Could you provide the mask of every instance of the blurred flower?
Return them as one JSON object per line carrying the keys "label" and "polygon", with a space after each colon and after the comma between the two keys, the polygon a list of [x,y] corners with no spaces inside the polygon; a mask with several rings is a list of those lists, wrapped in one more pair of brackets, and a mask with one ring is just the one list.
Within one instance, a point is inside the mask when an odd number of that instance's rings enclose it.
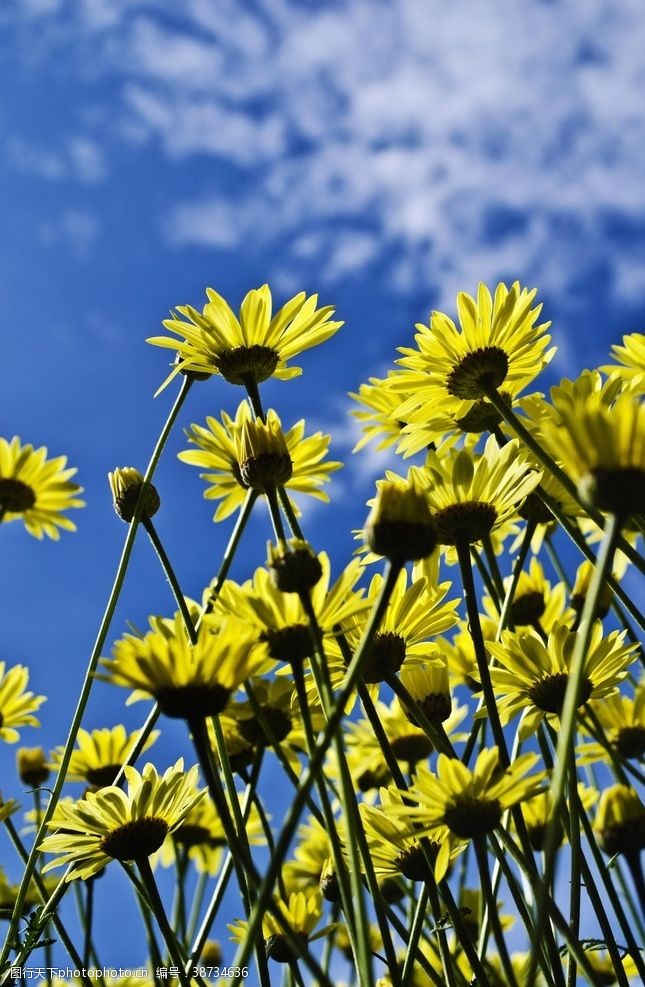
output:
{"label": "blurred flower", "polygon": [[[541,852],[544,848],[547,829],[553,818],[553,802],[551,792],[547,791],[525,801],[521,805],[521,809],[524,819],[529,842],[535,852]],[[577,789],[583,809],[588,810],[594,805],[598,798],[597,790],[578,783]],[[558,826],[559,844],[565,837],[564,828],[559,821]]]}
{"label": "blurred flower", "polygon": [[243,300],[238,318],[223,297],[212,289],[207,289],[208,302],[201,313],[191,306],[178,306],[178,311],[188,322],[175,318],[164,321],[163,326],[178,337],[180,341],[164,336],[148,338],[147,342],[177,351],[178,362],[162,386],[161,390],[180,372],[219,374],[233,384],[259,383],[272,376],[285,381],[301,374],[300,368],[286,366],[287,361],[303,351],[329,339],[344,323],[331,321],[334,310],[332,306],[317,309],[318,295],[307,296],[303,291],[292,298],[272,316],[272,299],[269,287],[266,283],[261,288],[250,291]]}
{"label": "blurred flower", "polygon": [[500,282],[493,298],[487,286],[480,283],[476,299],[464,292],[458,293],[457,302],[460,328],[444,313],[433,310],[429,326],[417,323],[416,349],[400,348],[404,356],[397,362],[409,372],[400,376],[394,386],[408,392],[409,396],[397,409],[394,416],[408,423],[406,432],[411,432],[418,423],[424,429],[429,421],[449,416],[455,428],[464,428],[469,431],[482,431],[495,426],[500,419],[485,399],[487,388],[502,389],[508,402],[536,377],[553,356],[555,349],[546,350],[550,337],[545,333],[550,323],[536,324],[542,305],[531,307],[536,294],[515,282],[510,289]]}
{"label": "blurred flower", "polygon": [[30,748],[22,747],[18,749],[16,758],[18,774],[21,781],[25,784],[33,788],[41,786],[48,778],[50,773],[50,769],[44,749],[41,747]]}
{"label": "blurred flower", "polygon": [[[645,680],[641,680],[632,697],[625,694],[615,693],[606,697],[601,701],[592,701],[588,704],[603,732],[606,743],[622,758],[642,760],[645,755]],[[578,754],[581,765],[607,758],[607,751],[600,742],[580,744]]]}
{"label": "blurred flower", "polygon": [[616,378],[629,390],[638,395],[645,395],[645,334],[637,332],[623,336],[623,345],[612,345],[612,351],[617,362],[599,368],[611,378]]}
{"label": "blurred flower", "polygon": [[59,529],[74,531],[77,526],[62,513],[70,508],[86,506],[76,497],[84,489],[69,480],[78,470],[66,468],[67,458],[63,456],[47,461],[47,450],[44,446],[36,450],[32,445],[21,445],[20,439],[16,435],[10,442],[0,437],[0,521],[11,521],[22,518],[28,532],[41,540],[44,534],[57,541],[59,537]]}
{"label": "blurred flower", "polygon": [[[546,715],[560,716],[568,683],[570,667],[578,635],[564,624],[555,624],[546,643],[532,628],[520,634],[505,631],[500,642],[489,641],[486,646],[500,665],[491,669],[491,680],[498,700],[498,709],[502,723],[507,723],[521,711],[526,711],[519,729],[519,739],[524,740],[533,733]],[[583,666],[579,707],[591,699],[604,698],[616,690],[618,683],[625,678],[636,649],[635,645],[624,645],[625,632],[613,632],[604,637],[602,623],[598,621],[594,624]]]}
{"label": "blurred flower", "polygon": [[[234,419],[222,411],[222,424],[212,417],[206,418],[206,427],[193,424],[186,432],[188,441],[198,447],[179,453],[180,461],[208,470],[199,476],[210,484],[204,494],[207,500],[222,500],[214,516],[216,522],[231,515],[243,502],[249,483],[242,473],[242,464],[248,456],[243,447],[244,430],[249,427],[252,415],[246,402],[241,402]],[[329,498],[322,488],[329,480],[331,473],[341,468],[342,463],[335,461],[323,461],[329,447],[330,437],[320,432],[305,437],[305,422],[303,418],[284,434],[286,449],[282,448],[282,455],[290,458],[292,470],[282,481],[288,490],[304,493],[326,502]],[[270,411],[271,419],[279,425],[279,418]]]}
{"label": "blurred flower", "polygon": [[[322,917],[322,897],[318,894],[299,891],[290,893],[287,900],[280,898],[274,898],[274,903],[282,917],[283,921],[303,947],[312,939],[311,934]],[[281,963],[288,963],[299,958],[283,934],[283,926],[268,908],[263,914],[262,923],[262,932],[264,937],[267,957]],[[232,941],[240,943],[246,938],[247,921],[239,920],[229,926]],[[316,937],[325,935],[326,930],[320,930]]]}
{"label": "blurred flower", "polygon": [[645,847],[645,807],[636,791],[628,785],[617,784],[605,790],[601,794],[593,827],[601,849],[610,856],[621,853],[627,856],[637,856]]}
{"label": "blurred flower", "polygon": [[6,662],[0,662],[0,739],[10,743],[16,743],[19,738],[17,727],[28,726],[40,726],[38,719],[31,714],[38,709],[47,699],[43,696],[36,696],[31,692],[25,691],[29,678],[29,671],[25,666],[17,665],[11,668],[5,673]]}
{"label": "blurred flower", "polygon": [[[128,735],[125,726],[120,724],[110,728],[103,728],[90,731],[79,729],[75,748],[72,752],[66,775],[66,781],[84,782],[96,789],[115,784],[115,780],[127,758],[134,748],[141,734],[139,729]],[[52,766],[59,768],[64,750],[62,746],[52,752]],[[159,731],[155,730],[150,732],[141,751],[148,750],[159,736]]]}
{"label": "blurred flower", "polygon": [[59,802],[48,824],[49,829],[60,830],[48,836],[38,845],[41,851],[60,855],[44,867],[43,872],[62,865],[71,865],[71,872],[64,877],[67,881],[77,878],[86,879],[96,874],[113,859],[128,861],[150,855],[160,848],[168,834],[177,829],[206,791],[197,791],[198,770],[196,766],[185,773],[183,759],[179,760],[160,777],[152,764],[145,765],[141,774],[132,767],[125,767],[128,789],[127,794],[114,785],[104,788],[96,793],[88,792],[85,797],[72,804]]}

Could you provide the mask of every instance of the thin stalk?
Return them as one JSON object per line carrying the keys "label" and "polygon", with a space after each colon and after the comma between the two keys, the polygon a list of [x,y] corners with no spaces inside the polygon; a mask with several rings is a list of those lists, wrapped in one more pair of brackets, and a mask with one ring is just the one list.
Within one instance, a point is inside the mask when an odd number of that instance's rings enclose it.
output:
{"label": "thin stalk", "polygon": [[202,617],[211,612],[227,576],[242,535],[251,514],[254,505],[260,493],[252,488],[247,491],[246,497],[238,515],[235,525],[226,548],[217,574],[206,605],[203,612]]}
{"label": "thin stalk", "polygon": [[513,627],[510,617],[512,605],[517,587],[528,553],[537,524],[535,520],[528,520],[518,555],[514,562],[510,584],[507,591],[503,596],[503,601],[499,617],[496,640],[499,641],[504,630]]}
{"label": "thin stalk", "polygon": [[171,563],[151,518],[144,517],[142,523],[155,550],[180,612],[182,616],[187,633],[192,644],[196,644],[197,636],[195,626]]}
{"label": "thin stalk", "polygon": [[482,541],[489,571],[495,587],[497,597],[500,602],[504,599],[504,589],[502,576],[494,550],[490,533],[483,536]]}
{"label": "thin stalk", "polygon": [[642,912],[645,915],[645,884],[640,856],[639,853],[623,854],[634,885]]}
{"label": "thin stalk", "polygon": [[[191,386],[192,381],[186,376],[156,444],[149,462],[140,491],[133,518],[129,525],[114,580],[87,667],[84,680],[60,762],[57,776],[25,869],[0,958],[0,970],[4,970],[23,909],[29,883],[33,875],[40,852],[39,848],[47,830],[47,825],[53,813],[61,793],[74,747],[93,684],[96,670],[122,588],[146,498],[146,493],[167,440]],[[4,983],[9,975],[5,973],[0,983]]]}
{"label": "thin stalk", "polygon": [[[577,787],[577,772],[575,748],[572,744],[569,751],[569,812],[570,866],[569,922],[572,934],[578,940],[580,933],[581,895],[581,862],[582,850],[580,836],[580,825],[578,816]],[[577,979],[577,969],[574,956],[569,955],[567,970],[567,987],[575,987]]]}
{"label": "thin stalk", "polygon": [[301,529],[288,493],[284,487],[277,487],[278,495],[293,535],[297,539],[304,540],[304,536]]}
{"label": "thin stalk", "polygon": [[190,987],[190,980],[184,972],[184,959],[178,942],[173,931],[170,926],[147,855],[141,855],[135,860],[152,909],[157,922],[161,931],[173,965],[178,968],[178,974],[182,987]]}
{"label": "thin stalk", "polygon": [[[345,713],[345,707],[354,689],[374,635],[378,630],[397,580],[401,566],[393,563],[388,563],[387,571],[379,596],[371,613],[360,642],[345,676],[345,683],[337,698],[337,702],[317,743],[309,764],[305,770],[285,818],[282,830],[276,843],[276,852],[260,885],[257,901],[249,920],[247,942],[241,945],[235,958],[234,966],[243,966],[248,957],[249,946],[248,941],[255,933],[260,925],[262,914],[268,903],[277,873],[287,852],[310,790],[323,764],[328,747]],[[230,987],[237,987],[240,977],[234,977]]]}
{"label": "thin stalk", "polygon": [[94,878],[90,878],[86,883],[86,907],[84,935],[83,965],[89,968],[92,949],[92,933],[94,906],[94,898],[95,882]]}
{"label": "thin stalk", "polygon": [[469,629],[473,643],[485,703],[495,742],[498,748],[501,765],[505,768],[510,764],[508,751],[498,711],[490,674],[485,644],[480,622],[476,592],[471,563],[469,547],[466,541],[458,540],[456,545],[468,615]]}
{"label": "thin stalk", "polygon": [[[535,907],[537,941],[541,941],[545,930],[547,889],[551,882],[559,838],[558,830],[560,810],[563,803],[569,764],[569,751],[574,745],[578,709],[581,692],[584,665],[591,639],[598,599],[608,573],[611,569],[616,541],[620,528],[620,519],[610,514],[599,559],[585,603],[568,676],[568,681],[560,718],[560,726],[554,770],[551,784],[552,818],[547,828],[544,850],[544,880],[538,888]],[[528,987],[533,987],[537,964],[537,956],[532,954],[527,981]]]}
{"label": "thin stalk", "polygon": [[484,898],[486,902],[486,909],[507,984],[511,987],[518,987],[501,926],[499,915],[492,887],[485,837],[478,837],[473,840],[478,867],[479,875]]}
{"label": "thin stalk", "polygon": [[203,903],[209,876],[207,872],[203,871],[198,874],[195,889],[193,895],[193,901],[187,926],[186,941],[187,945],[194,940],[200,913]]}
{"label": "thin stalk", "polygon": [[284,544],[286,540],[284,528],[281,515],[275,486],[268,484],[265,488],[265,493],[273,526],[275,537],[278,543]]}
{"label": "thin stalk", "polygon": [[133,884],[137,892],[136,896],[145,929],[151,963],[155,972],[155,984],[159,987],[160,981],[155,971],[163,965],[163,961],[151,916],[152,909],[148,897],[146,889],[132,867],[122,863],[123,869]]}
{"label": "thin stalk", "polygon": [[186,846],[175,843],[176,891],[175,906],[173,910],[173,917],[172,926],[183,949],[186,949],[186,902],[185,885],[188,863],[188,850]]}

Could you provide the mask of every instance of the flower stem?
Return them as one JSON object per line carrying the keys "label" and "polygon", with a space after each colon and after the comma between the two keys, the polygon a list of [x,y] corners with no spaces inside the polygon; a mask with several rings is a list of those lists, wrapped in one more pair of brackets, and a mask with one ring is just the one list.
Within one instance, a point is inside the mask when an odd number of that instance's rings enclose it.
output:
{"label": "flower stem", "polygon": [[247,491],[245,500],[241,508],[233,530],[226,548],[217,574],[213,582],[213,586],[209,594],[208,601],[197,624],[198,628],[202,617],[211,612],[227,576],[242,535],[251,514],[252,509],[260,493],[252,488]]}
{"label": "flower stem", "polygon": [[167,947],[173,965],[177,968],[180,981],[183,987],[190,987],[190,980],[184,972],[184,965],[185,961],[174,933],[170,926],[147,855],[140,855],[135,861],[137,866],[151,906]]}
{"label": "flower stem", "polygon": [[145,517],[142,521],[143,526],[147,532],[161,564],[184,622],[187,633],[192,644],[197,642],[197,634],[194,623],[187,606],[185,598],[182,592],[172,566],[151,518]]}
{"label": "flower stem", "polygon": [[[186,377],[160,434],[150,459],[139,494],[134,514],[128,529],[112,587],[89,660],[80,694],[60,762],[59,768],[50,799],[34,841],[33,847],[26,865],[0,958],[0,970],[4,970],[24,906],[27,890],[35,869],[37,860],[40,853],[39,846],[46,833],[47,826],[60,796],[74,747],[95,678],[95,673],[124,581],[134,542],[146,499],[146,495],[157,465],[173,426],[189,391],[192,381]],[[6,982],[4,974],[1,983]]]}

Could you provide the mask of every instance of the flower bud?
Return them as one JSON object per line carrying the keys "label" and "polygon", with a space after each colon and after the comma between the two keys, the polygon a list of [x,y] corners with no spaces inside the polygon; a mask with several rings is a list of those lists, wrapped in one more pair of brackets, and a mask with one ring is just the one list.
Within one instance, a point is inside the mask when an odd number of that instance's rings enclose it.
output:
{"label": "flower bud", "polygon": [[282,486],[291,478],[293,465],[279,419],[275,412],[270,409],[265,423],[259,418],[244,423],[237,445],[238,463],[242,480],[247,487],[262,491],[268,486]]}
{"label": "flower bud", "polygon": [[276,548],[269,542],[267,564],[272,576],[274,584],[280,591],[287,593],[295,593],[306,592],[314,587],[322,576],[322,566],[318,557],[311,547],[308,542],[298,539],[291,539],[285,544],[279,544]]}
{"label": "flower bud", "polygon": [[50,774],[50,768],[44,751],[42,747],[27,748],[28,747],[22,747],[18,749],[16,758],[18,774],[22,782],[32,788],[36,788],[43,784],[48,778]]}
{"label": "flower bud", "polygon": [[[129,523],[133,519],[144,480],[143,476],[135,467],[121,467],[108,474],[108,478],[113,497],[115,511],[122,520]],[[150,519],[158,510],[160,506],[160,499],[156,489],[153,485],[149,484],[145,489],[143,509],[141,513],[141,520]]]}
{"label": "flower bud", "polygon": [[379,484],[375,501],[365,525],[365,538],[372,551],[399,564],[424,558],[434,550],[437,542],[436,528],[425,495],[412,483],[385,480]]}
{"label": "flower bud", "polygon": [[[433,659],[424,665],[416,664],[410,666],[402,671],[400,677],[402,683],[411,696],[416,701],[428,720],[433,724],[437,725],[448,719],[452,711],[452,703],[449,682],[447,661],[442,655],[440,660]],[[408,718],[414,723],[413,715],[408,714]]]}

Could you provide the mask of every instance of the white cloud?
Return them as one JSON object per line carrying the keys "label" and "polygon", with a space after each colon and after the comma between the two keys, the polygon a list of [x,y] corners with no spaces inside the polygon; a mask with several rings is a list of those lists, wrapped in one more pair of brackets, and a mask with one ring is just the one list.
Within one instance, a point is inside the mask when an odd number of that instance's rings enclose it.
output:
{"label": "white cloud", "polygon": [[7,160],[12,167],[19,171],[37,176],[46,181],[58,182],[67,181],[77,181],[83,184],[95,184],[103,180],[107,172],[102,151],[95,141],[86,136],[79,135],[67,139],[55,147],[28,141],[20,137],[11,137],[7,142],[6,148]]}
{"label": "white cloud", "polygon": [[82,209],[69,209],[64,211],[57,217],[44,221],[36,231],[39,240],[42,246],[52,249],[58,249],[62,243],[68,246],[78,259],[86,259],[91,253],[92,248],[100,232],[99,222],[94,214]]}

